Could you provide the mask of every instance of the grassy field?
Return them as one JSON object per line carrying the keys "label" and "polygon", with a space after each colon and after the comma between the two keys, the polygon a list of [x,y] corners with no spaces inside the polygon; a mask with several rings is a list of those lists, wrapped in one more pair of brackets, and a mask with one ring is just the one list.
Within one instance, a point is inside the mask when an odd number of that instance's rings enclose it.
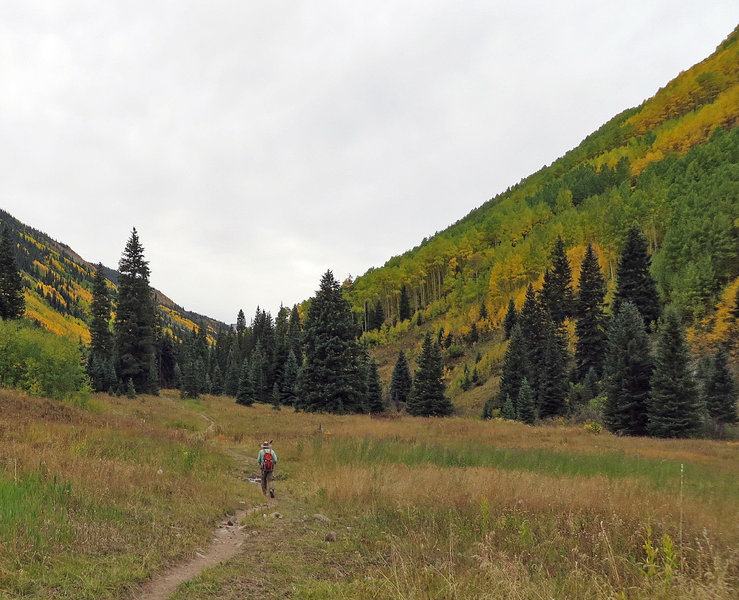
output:
{"label": "grassy field", "polygon": [[[208,544],[214,524],[226,513],[263,503],[258,487],[243,480],[251,471],[238,457],[255,456],[262,439],[272,439],[280,461],[276,477],[278,507],[252,513],[242,524],[249,532],[242,554],[181,586],[174,599],[293,598],[297,599],[660,598],[737,598],[739,586],[739,444],[719,441],[628,439],[561,424],[534,428],[520,424],[469,419],[383,418],[300,414],[259,405],[245,409],[222,397],[183,402],[174,392],[133,400],[97,395],[80,407],[0,390],[0,598],[134,598],[141,583]],[[324,541],[329,530],[336,534],[336,542]],[[272,509],[281,512],[281,519],[267,516]]]}

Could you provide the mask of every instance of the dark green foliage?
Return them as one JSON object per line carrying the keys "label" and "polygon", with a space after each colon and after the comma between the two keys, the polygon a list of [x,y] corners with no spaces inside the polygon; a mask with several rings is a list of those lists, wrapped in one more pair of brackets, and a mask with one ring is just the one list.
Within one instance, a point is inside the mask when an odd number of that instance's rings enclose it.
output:
{"label": "dark green foliage", "polygon": [[364,412],[364,379],[361,375],[362,368],[359,345],[356,341],[358,330],[353,318],[349,302],[343,297],[341,287],[329,269],[322,277],[320,286],[309,308],[304,328],[305,362],[299,376],[299,408],[309,411],[321,411],[338,413]]}
{"label": "dark green foliage", "polygon": [[195,361],[191,359],[183,364],[182,373],[182,381],[180,389],[180,396],[183,398],[189,398],[191,399],[198,398],[201,388],[200,373]]}
{"label": "dark green foliage", "polygon": [[217,363],[213,370],[213,374],[211,386],[211,394],[218,396],[222,396],[224,393],[224,388],[225,382],[219,365]]}
{"label": "dark green foliage", "polygon": [[559,235],[551,253],[551,265],[545,272],[543,286],[540,292],[542,306],[549,312],[554,323],[560,324],[568,317],[572,316],[574,312],[574,294],[572,288],[572,275],[562,239]]}
{"label": "dark green foliage", "polygon": [[242,336],[246,329],[246,319],[244,314],[243,309],[239,309],[237,316],[236,329],[237,335]]}
{"label": "dark green foliage", "polygon": [[280,410],[280,392],[278,384],[275,382],[272,389],[271,398],[270,402],[273,410]]}
{"label": "dark green foliage", "polygon": [[513,298],[509,299],[508,309],[503,322],[504,335],[504,339],[509,339],[511,334],[512,330],[517,323],[518,315]]}
{"label": "dark green foliage", "polygon": [[384,411],[384,407],[382,399],[382,389],[376,362],[374,358],[370,358],[367,367],[367,405],[368,409],[371,414],[377,414]]}
{"label": "dark green foliage", "polygon": [[184,384],[183,381],[183,377],[182,370],[179,363],[175,363],[174,368],[174,377],[173,384],[174,382],[174,387],[178,389],[182,389]]}
{"label": "dark green foliage", "polygon": [[390,395],[392,400],[397,408],[401,408],[405,406],[412,389],[412,378],[404,351],[400,349],[396,363],[393,370],[390,387]]}
{"label": "dark green foliage", "polygon": [[472,383],[469,369],[467,364],[465,362],[463,370],[463,375],[462,380],[460,384],[461,390],[465,391],[469,390],[472,385]]}
{"label": "dark green foliage", "polygon": [[375,304],[374,309],[370,311],[369,326],[369,330],[379,330],[382,326],[386,318],[383,303],[378,299]]}
{"label": "dark green foliage", "polygon": [[124,250],[119,266],[117,311],[114,326],[114,354],[117,360],[117,370],[119,378],[127,383],[130,378],[136,390],[145,393],[156,393],[156,384],[150,380],[151,367],[155,362],[154,330],[155,322],[155,306],[153,294],[149,284],[149,269],[135,227]]}
{"label": "dark green foliage", "polygon": [[[256,401],[268,403],[270,400],[271,387],[269,373],[269,366],[267,358],[260,341],[259,341],[253,351],[249,362],[251,383],[253,387],[253,394]],[[241,377],[238,384],[241,389]]]}
{"label": "dark green foliage", "polygon": [[618,314],[623,303],[630,302],[636,306],[648,328],[660,317],[660,304],[655,281],[650,272],[651,259],[647,252],[647,240],[639,227],[634,226],[629,229],[620,258],[617,269],[617,287],[613,307],[614,314]]}
{"label": "dark green foliage", "polygon": [[514,404],[518,398],[521,382],[529,370],[528,354],[526,344],[521,327],[517,324],[513,328],[504,357],[499,391],[497,395],[497,401],[489,398],[486,412],[491,415],[491,409],[495,407],[501,407],[508,396]]}
{"label": "dark green foliage", "polygon": [[554,322],[548,322],[545,330],[543,360],[540,371],[538,397],[539,417],[543,419],[552,417],[561,416],[566,412],[566,406],[565,399],[568,391],[567,376],[567,347],[563,332],[559,331]]}
{"label": "dark green foliage", "polygon": [[477,324],[473,322],[470,327],[470,331],[465,335],[465,340],[466,344],[471,346],[478,342],[479,338],[479,333],[477,328]]}
{"label": "dark green foliage", "polygon": [[737,395],[734,383],[728,368],[728,354],[724,348],[719,348],[709,363],[705,378],[703,389],[703,396],[709,416],[720,428],[727,424],[737,423]]}
{"label": "dark green foliage", "polygon": [[488,318],[488,313],[486,305],[484,301],[480,304],[480,308],[478,316],[478,320],[483,320]]}
{"label": "dark green foliage", "polygon": [[302,364],[303,359],[302,340],[302,326],[298,310],[297,305],[293,305],[288,322],[288,333],[287,335],[290,347],[297,362],[298,366]]}
{"label": "dark green foliage", "polygon": [[136,391],[134,383],[132,378],[129,377],[127,380],[126,387],[126,397],[130,399],[132,399],[136,397]]}
{"label": "dark green foliage", "polygon": [[410,319],[411,315],[412,315],[407,287],[402,284],[399,302],[399,320],[404,321]]}
{"label": "dark green foliage", "polygon": [[406,407],[409,414],[417,416],[446,416],[452,413],[453,406],[450,400],[444,396],[445,388],[442,378],[443,365],[440,347],[432,341],[431,335],[427,332],[423,342],[421,354],[418,359],[418,368],[414,374],[412,391]]}
{"label": "dark green foliage", "polygon": [[281,403],[290,406],[294,406],[297,401],[297,388],[299,368],[295,355],[291,349],[283,369],[283,375],[281,389]]}
{"label": "dark green foliage", "polygon": [[236,397],[239,385],[240,369],[240,364],[238,358],[238,350],[235,344],[234,344],[229,351],[226,371],[224,383],[224,393],[229,396]]}
{"label": "dark green foliage", "polygon": [[4,227],[0,240],[0,318],[5,320],[12,319],[19,319],[25,313],[25,302],[22,279],[16,263],[15,250],[8,227]]}
{"label": "dark green foliage", "polygon": [[505,400],[501,409],[500,414],[501,418],[508,420],[516,420],[517,416],[516,408],[510,396],[506,396]]}
{"label": "dark green foliage", "polygon": [[600,392],[599,391],[598,380],[599,382],[599,377],[594,368],[591,368],[587,373],[585,377],[582,382],[583,387],[585,392],[585,397],[589,400],[598,396]]}
{"label": "dark green foliage", "polygon": [[[519,378],[526,375],[536,395],[540,387],[540,380],[544,363],[545,337],[550,320],[544,308],[538,299],[530,284],[526,293],[524,304],[517,318],[517,324],[520,328],[526,351],[527,370],[522,372]],[[516,387],[514,395],[514,390],[510,391],[512,398],[517,398],[518,388]]]}
{"label": "dark green foliage", "polygon": [[635,305],[626,301],[621,306],[619,313],[612,319],[608,332],[607,345],[607,352],[604,364],[604,388],[606,399],[604,410],[604,422],[610,431],[630,435],[647,435],[647,409],[653,365],[648,338],[645,329],[643,320]]}
{"label": "dark green foliage", "polygon": [[238,383],[238,389],[236,395],[236,402],[241,405],[250,406],[253,404],[256,398],[254,382],[253,381],[253,370],[250,365],[248,360],[244,358],[240,371]]}
{"label": "dark green foliage", "polygon": [[516,404],[516,418],[521,421],[527,424],[533,425],[536,420],[536,413],[534,392],[529,384],[528,380],[525,376],[520,383],[519,393]]}
{"label": "dark green foliage", "polygon": [[116,382],[109,380],[107,364],[112,358],[112,335],[110,329],[110,321],[111,305],[107,290],[106,279],[102,264],[98,264],[95,274],[90,311],[91,312],[90,329],[91,340],[88,364],[88,371],[93,389],[98,392],[106,390]]}
{"label": "dark green foliage", "polygon": [[647,428],[649,433],[657,437],[691,437],[701,428],[701,405],[693,378],[689,368],[689,353],[679,314],[675,308],[671,307],[666,310],[661,324],[654,371],[651,380],[651,393],[649,401],[648,420]]}
{"label": "dark green foliage", "polygon": [[580,273],[576,313],[577,317],[575,327],[576,334],[575,359],[578,379],[582,380],[592,368],[597,376],[602,372],[602,364],[605,356],[606,344],[604,306],[605,285],[596,254],[589,243]]}

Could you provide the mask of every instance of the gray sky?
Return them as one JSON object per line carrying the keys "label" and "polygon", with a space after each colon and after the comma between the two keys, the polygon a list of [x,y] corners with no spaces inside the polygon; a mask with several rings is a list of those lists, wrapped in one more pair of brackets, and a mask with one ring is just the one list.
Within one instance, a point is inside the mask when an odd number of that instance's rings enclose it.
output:
{"label": "gray sky", "polygon": [[116,267],[131,228],[137,227],[152,272],[151,283],[186,308],[232,323],[240,307],[250,319],[258,303],[275,314],[281,302],[288,306],[312,296],[324,271],[330,267],[339,279],[359,274],[410,248],[562,154],[617,113],[649,97],[679,73],[708,56],[739,22],[739,4],[735,0],[510,1],[393,1],[253,2],[248,0],[146,1],[3,0],[0,4],[0,206],[24,222],[69,245],[87,260]]}

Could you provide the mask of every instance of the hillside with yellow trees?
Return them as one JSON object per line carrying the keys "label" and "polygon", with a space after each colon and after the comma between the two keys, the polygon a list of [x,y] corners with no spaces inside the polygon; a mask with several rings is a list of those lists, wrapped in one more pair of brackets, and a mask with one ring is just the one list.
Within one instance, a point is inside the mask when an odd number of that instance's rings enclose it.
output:
{"label": "hillside with yellow trees", "polygon": [[[662,305],[674,305],[689,328],[693,351],[709,352],[734,334],[732,317],[739,280],[739,130],[739,29],[735,29],[710,57],[677,76],[642,105],[620,113],[562,157],[494,197],[445,230],[343,286],[363,329],[363,339],[375,350],[383,379],[388,382],[399,348],[417,357],[421,337],[429,331],[446,347],[445,376],[449,392],[457,402],[477,411],[498,385],[497,377],[506,347],[501,328],[511,300],[520,311],[529,284],[540,290],[556,239],[562,238],[575,287],[587,245],[591,244],[598,257],[607,288],[606,307],[613,299],[617,266],[628,229],[636,224],[647,238],[651,267]],[[574,323],[570,318],[563,323],[573,350]]]}

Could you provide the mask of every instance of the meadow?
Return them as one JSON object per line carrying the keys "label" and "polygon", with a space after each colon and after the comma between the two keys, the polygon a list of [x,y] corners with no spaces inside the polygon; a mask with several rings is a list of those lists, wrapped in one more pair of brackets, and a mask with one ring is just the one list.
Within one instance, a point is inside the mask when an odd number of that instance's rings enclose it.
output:
{"label": "meadow", "polygon": [[[306,414],[259,405],[243,407],[228,399],[211,397],[184,401],[174,391],[132,400],[99,394],[80,401],[54,401],[0,389],[0,598],[135,598],[143,582],[208,545],[213,527],[224,515],[265,502],[257,486],[245,480],[256,470],[253,460],[263,439],[273,439],[279,462],[276,474],[277,505],[248,515],[241,524],[250,532],[241,554],[182,585],[173,598],[417,599],[554,598],[735,598],[739,590],[739,444],[725,441],[623,438],[559,422],[535,428],[518,423],[460,418],[437,419]],[[324,541],[329,530],[336,534],[335,542]]]}

